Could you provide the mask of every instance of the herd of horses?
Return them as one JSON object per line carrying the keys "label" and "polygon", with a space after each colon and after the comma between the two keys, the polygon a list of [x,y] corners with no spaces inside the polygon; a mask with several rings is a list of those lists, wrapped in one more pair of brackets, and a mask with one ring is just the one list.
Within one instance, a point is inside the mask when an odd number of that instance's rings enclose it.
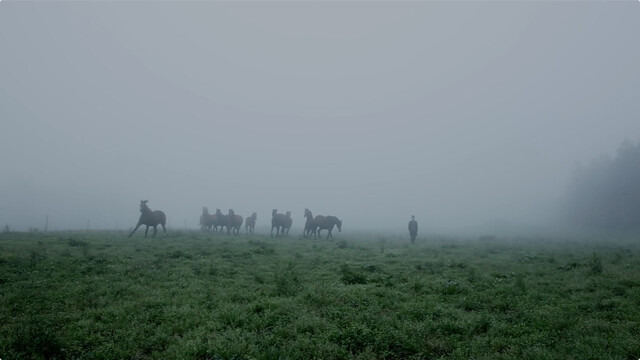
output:
{"label": "herd of horses", "polygon": [[[227,234],[231,234],[238,235],[243,222],[243,217],[239,215],[236,215],[233,209],[229,209],[228,214],[223,214],[220,209],[217,209],[215,214],[210,214],[207,207],[203,207],[202,214],[200,217],[200,226],[203,231],[222,231],[226,226]],[[255,211],[251,216],[247,217],[245,223],[245,231],[248,233],[253,233],[257,217]]]}
{"label": "herd of horses", "polygon": [[[234,209],[229,209],[228,214],[223,214],[220,209],[217,209],[215,214],[210,214],[207,207],[203,207],[200,219],[201,231],[207,231],[222,232],[226,228],[227,234],[239,235],[243,221],[243,217],[235,214]],[[342,221],[334,216],[325,216],[319,215],[314,217],[312,213],[309,209],[305,209],[304,216],[306,218],[305,227],[303,233],[304,237],[309,238],[313,235],[315,240],[320,235],[320,231],[327,230],[327,239],[332,238],[332,229],[336,226],[341,233]],[[164,212],[159,210],[152,211],[147,204],[148,200],[143,200],[140,204],[140,210],[141,214],[137,224],[129,235],[130,238],[141,225],[146,225],[145,234],[146,239],[149,227],[153,227],[153,237],[157,232],[157,226],[161,225],[166,234],[166,216]],[[274,237],[274,230],[276,230],[275,236],[287,236],[293,223],[290,210],[284,214],[278,213],[276,208],[272,210],[271,230],[271,237]],[[257,214],[255,211],[252,215],[244,219],[245,232],[253,235],[257,218]]]}

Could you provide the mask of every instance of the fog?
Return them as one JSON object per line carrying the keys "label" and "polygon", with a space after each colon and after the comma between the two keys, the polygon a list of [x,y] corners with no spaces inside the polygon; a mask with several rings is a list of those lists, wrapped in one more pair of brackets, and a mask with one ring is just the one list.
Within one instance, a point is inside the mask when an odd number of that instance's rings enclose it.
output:
{"label": "fog", "polygon": [[169,228],[197,228],[202,206],[246,216],[258,212],[258,230],[270,224],[271,209],[293,212],[294,228],[302,227],[305,207],[317,214],[336,215],[343,220],[343,233],[358,230],[405,232],[410,216],[415,215],[422,231],[461,229],[493,223],[544,226],[555,222],[574,165],[614,151],[623,140],[637,141],[640,133],[639,2],[606,2],[144,2],[0,2],[0,7],[0,224],[16,230],[43,229],[48,215],[48,229],[129,229],[138,221],[140,200],[149,200],[149,208],[166,211]]}

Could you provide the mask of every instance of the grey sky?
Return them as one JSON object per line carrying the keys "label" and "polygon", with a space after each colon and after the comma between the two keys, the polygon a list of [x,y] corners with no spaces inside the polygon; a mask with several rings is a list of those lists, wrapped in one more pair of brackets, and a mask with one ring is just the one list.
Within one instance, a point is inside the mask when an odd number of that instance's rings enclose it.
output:
{"label": "grey sky", "polygon": [[640,5],[637,1],[605,2],[136,2],[0,2],[0,190],[0,223],[19,229],[42,226],[48,213],[51,228],[84,228],[90,219],[92,228],[128,228],[136,224],[139,200],[148,199],[150,208],[165,210],[172,227],[196,226],[202,205],[246,215],[258,211],[258,226],[269,224],[271,208],[293,212],[295,226],[300,226],[304,209],[342,217],[347,228],[404,229],[411,214],[415,214],[423,229],[468,226],[496,220],[536,223],[550,219],[576,161],[585,162],[604,153],[613,154],[623,140],[638,141],[640,132],[640,48],[638,44]]}

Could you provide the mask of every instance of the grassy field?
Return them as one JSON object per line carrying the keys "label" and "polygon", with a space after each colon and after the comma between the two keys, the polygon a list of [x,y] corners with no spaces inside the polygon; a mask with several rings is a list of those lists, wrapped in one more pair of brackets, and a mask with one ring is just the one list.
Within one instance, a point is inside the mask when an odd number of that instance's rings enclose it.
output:
{"label": "grassy field", "polygon": [[337,234],[334,241],[301,239],[295,236],[275,239],[260,235],[239,237],[183,231],[153,239],[127,238],[123,232],[0,233],[0,359],[13,359],[481,359],[640,359],[640,241],[613,238],[587,241],[576,239],[463,239],[432,236],[413,245],[401,237]]}

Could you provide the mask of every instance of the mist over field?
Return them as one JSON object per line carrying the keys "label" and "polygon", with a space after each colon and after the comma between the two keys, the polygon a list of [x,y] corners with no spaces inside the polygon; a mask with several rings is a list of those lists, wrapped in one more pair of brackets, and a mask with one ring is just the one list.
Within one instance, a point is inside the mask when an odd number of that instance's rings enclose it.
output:
{"label": "mist over field", "polygon": [[258,231],[269,225],[272,208],[293,213],[294,230],[303,226],[305,207],[317,214],[336,215],[344,221],[343,230],[404,231],[411,215],[416,215],[421,231],[457,230],[489,224],[542,227],[556,225],[576,163],[586,164],[603,154],[613,155],[623,141],[639,141],[640,48],[635,46],[640,29],[639,2],[325,2],[0,2],[0,225],[16,230],[43,229],[48,216],[48,229],[130,229],[138,220],[140,200],[149,200],[149,208],[166,211],[169,228],[197,228],[202,206],[227,212],[230,207],[243,217],[258,212]]}

